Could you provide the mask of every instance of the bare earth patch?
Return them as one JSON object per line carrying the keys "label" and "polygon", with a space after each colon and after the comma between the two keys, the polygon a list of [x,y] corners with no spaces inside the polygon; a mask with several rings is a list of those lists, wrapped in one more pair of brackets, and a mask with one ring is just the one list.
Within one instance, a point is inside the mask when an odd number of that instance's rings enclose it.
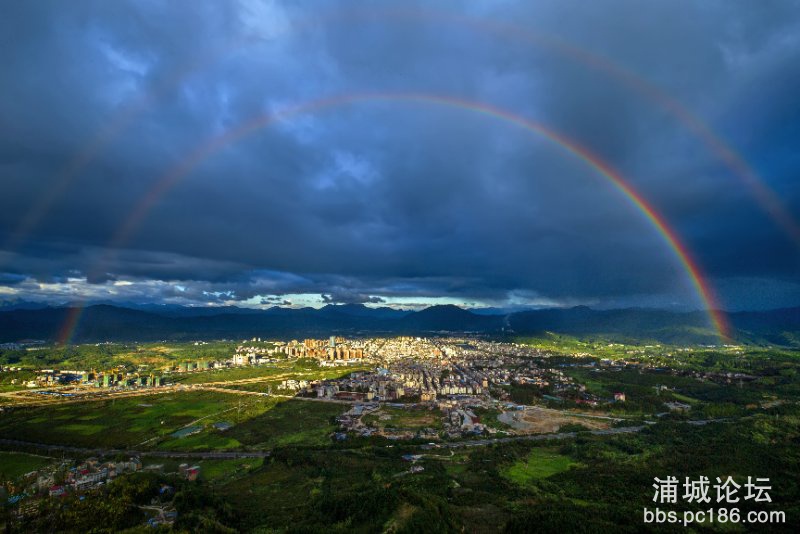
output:
{"label": "bare earth patch", "polygon": [[504,412],[498,416],[498,420],[509,425],[519,433],[526,434],[549,433],[557,432],[560,427],[569,424],[580,424],[592,430],[609,428],[610,424],[609,420],[594,418],[590,416],[581,416],[573,415],[567,412],[534,406],[521,410]]}

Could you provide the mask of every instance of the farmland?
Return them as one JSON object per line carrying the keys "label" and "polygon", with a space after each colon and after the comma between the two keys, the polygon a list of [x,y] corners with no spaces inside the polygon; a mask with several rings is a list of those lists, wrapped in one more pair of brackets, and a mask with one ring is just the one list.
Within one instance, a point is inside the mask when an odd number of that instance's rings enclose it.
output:
{"label": "farmland", "polygon": [[[4,414],[0,421],[0,437],[15,439],[22,437],[27,441],[95,448],[157,448],[165,450],[223,450],[248,445],[259,445],[289,443],[320,443],[333,427],[329,421],[343,410],[340,406],[300,401],[202,391],[183,392],[103,401],[31,408],[19,408]],[[233,422],[233,428],[223,431],[217,430],[212,424],[220,422]],[[173,435],[186,427],[198,428],[198,432],[182,437]]]}

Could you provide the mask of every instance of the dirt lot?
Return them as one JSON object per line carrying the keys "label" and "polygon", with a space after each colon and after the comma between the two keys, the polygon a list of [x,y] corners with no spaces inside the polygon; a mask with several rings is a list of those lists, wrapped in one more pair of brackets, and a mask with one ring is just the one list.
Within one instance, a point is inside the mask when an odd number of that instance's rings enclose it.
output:
{"label": "dirt lot", "polygon": [[567,424],[580,424],[591,429],[604,429],[609,427],[612,421],[607,419],[575,415],[568,412],[539,407],[529,407],[524,410],[504,412],[498,416],[498,420],[509,425],[520,433],[550,433],[557,432],[560,427]]}

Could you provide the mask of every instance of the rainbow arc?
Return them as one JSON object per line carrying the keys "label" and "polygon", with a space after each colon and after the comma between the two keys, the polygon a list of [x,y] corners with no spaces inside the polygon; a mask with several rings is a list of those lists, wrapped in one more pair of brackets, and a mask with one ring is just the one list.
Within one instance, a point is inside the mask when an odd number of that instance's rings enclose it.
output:
{"label": "rainbow arc", "polygon": [[[367,102],[404,102],[443,106],[475,113],[498,120],[545,138],[585,164],[610,184],[640,212],[653,227],[681,264],[708,315],[710,323],[722,341],[729,339],[730,331],[725,315],[722,311],[714,291],[690,252],[664,218],[618,171],[587,148],[542,124],[486,103],[448,96],[422,93],[349,93],[316,100],[296,105],[274,113],[259,115],[199,145],[159,178],[133,209],[110,241],[108,250],[118,249],[130,238],[159,200],[190,174],[198,165],[224,148],[264,128],[300,115],[319,112],[346,105]],[[78,325],[82,309],[77,307],[66,320],[60,336],[62,342],[68,343]],[[102,266],[108,258],[96,265],[96,274],[102,272]]]}

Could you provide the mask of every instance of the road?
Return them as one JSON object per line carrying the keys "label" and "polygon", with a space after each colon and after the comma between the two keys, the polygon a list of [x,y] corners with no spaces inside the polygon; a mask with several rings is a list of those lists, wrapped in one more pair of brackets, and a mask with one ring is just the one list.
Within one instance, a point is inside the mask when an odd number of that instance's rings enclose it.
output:
{"label": "road", "polygon": [[253,458],[267,458],[270,454],[270,450],[244,451],[208,451],[204,452],[196,451],[187,452],[175,451],[145,450],[117,449],[88,448],[63,445],[54,445],[9,439],[0,439],[0,445],[6,445],[44,450],[50,453],[58,453],[63,452],[91,456],[114,456],[118,455],[129,456],[173,458],[200,459],[230,459]]}
{"label": "road", "polygon": [[196,390],[214,391],[231,394],[252,395],[264,397],[264,396],[294,400],[321,402],[343,404],[363,403],[365,401],[356,401],[315,397],[307,397],[276,394],[268,394],[263,392],[259,392],[226,388],[213,385],[201,384],[192,387]]}
{"label": "road", "polygon": [[[303,375],[303,372],[288,371],[285,373],[238,379],[212,381],[193,384],[186,384],[178,383],[166,386],[116,391],[108,389],[67,386],[57,386],[46,388],[27,389],[7,392],[0,392],[0,399],[7,398],[13,402],[3,405],[5,407],[27,407],[109,400],[110,399],[153,395],[195,390],[207,390],[232,394],[264,396],[266,393],[226,388],[226,386],[243,385],[276,380]],[[351,404],[356,401],[301,397],[274,394],[270,396],[282,398]],[[36,394],[43,391],[59,391],[73,395],[68,397],[53,395]]]}
{"label": "road", "polygon": [[[345,400],[273,394],[228,388],[222,386],[234,385],[255,382],[247,378],[246,382],[237,380],[187,385],[179,385],[118,391],[94,391],[77,394],[73,397],[49,396],[44,396],[40,399],[22,396],[4,395],[15,398],[15,402],[3,406],[4,408],[49,406],[109,400],[134,397],[190,391],[212,391],[230,394],[264,396],[268,396],[280,398],[322,402],[330,402],[342,404],[352,404],[360,401],[349,401]],[[9,393],[29,393],[30,391]]]}
{"label": "road", "polygon": [[[638,432],[655,423],[648,420],[645,425],[626,427],[621,427],[589,431],[585,432],[570,432],[550,434],[534,434],[485,439],[459,442],[441,443],[437,444],[443,448],[456,448],[463,447],[484,446],[499,443],[503,443],[515,441],[537,441],[555,439],[567,439],[576,437],[580,434],[599,435],[614,435],[632,433]],[[702,426],[713,423],[725,423],[732,422],[734,419],[726,418],[718,419],[696,420],[685,421],[687,425]]]}
{"label": "road", "polygon": [[[73,397],[52,396],[30,397],[22,395],[12,396],[15,402],[2,406],[6,408],[23,407],[46,406],[79,403],[106,400],[118,398],[122,398],[171,393],[187,389],[180,386],[165,386],[163,387],[145,388],[136,390],[118,391],[103,391],[105,390],[76,393]],[[27,390],[13,393],[31,393]],[[8,397],[12,395],[4,395]]]}
{"label": "road", "polygon": [[[544,434],[537,434],[475,440],[459,442],[440,443],[439,446],[445,448],[455,448],[466,447],[485,446],[500,443],[504,443],[516,441],[535,441],[557,439],[567,439],[576,437],[580,433],[572,432],[564,432],[566,433]],[[580,434],[603,435],[613,435],[640,432],[646,425],[641,426],[623,427],[583,432]]]}

